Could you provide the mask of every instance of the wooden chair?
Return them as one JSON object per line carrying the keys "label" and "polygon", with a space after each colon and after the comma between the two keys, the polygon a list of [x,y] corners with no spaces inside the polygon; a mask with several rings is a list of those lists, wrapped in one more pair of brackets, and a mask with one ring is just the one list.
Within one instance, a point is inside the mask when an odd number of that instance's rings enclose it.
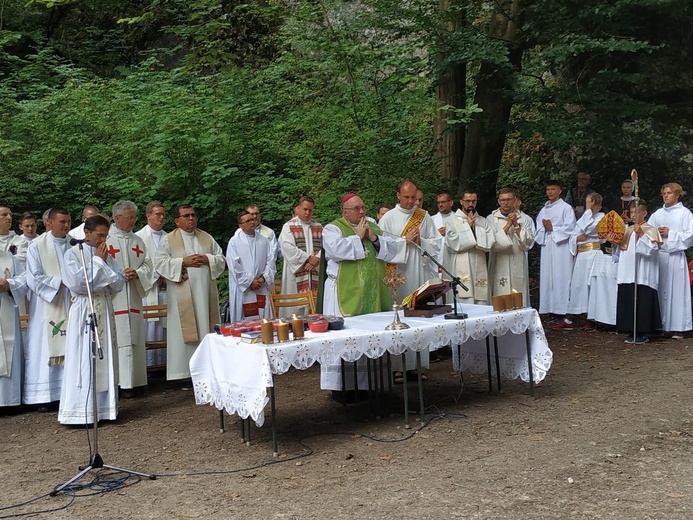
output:
{"label": "wooden chair", "polygon": [[[157,305],[144,305],[142,314],[145,321],[152,318],[157,318],[161,319],[167,317],[167,304],[161,304]],[[167,343],[165,339],[164,340],[150,341],[145,341],[145,350],[153,350],[166,349]],[[164,363],[159,365],[154,365],[147,367],[148,372],[151,372],[165,369],[166,365]]]}
{"label": "wooden chair", "polygon": [[305,292],[307,293],[283,294],[276,294],[274,293],[270,294],[272,311],[275,317],[279,316],[278,311],[280,308],[305,307],[309,314],[315,313],[315,300],[312,292]]}

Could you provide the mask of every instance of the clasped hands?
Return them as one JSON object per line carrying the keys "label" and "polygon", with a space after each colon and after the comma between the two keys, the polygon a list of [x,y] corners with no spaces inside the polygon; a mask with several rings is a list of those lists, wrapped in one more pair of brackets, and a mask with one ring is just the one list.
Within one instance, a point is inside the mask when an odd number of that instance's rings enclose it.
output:
{"label": "clasped hands", "polygon": [[358,237],[362,240],[366,238],[372,242],[374,242],[377,238],[370,228],[369,223],[364,216],[359,222],[355,228],[355,232]]}
{"label": "clasped hands", "polygon": [[206,254],[194,254],[183,257],[183,267],[189,268],[192,267],[194,268],[203,266],[204,265],[209,265],[209,260]]}

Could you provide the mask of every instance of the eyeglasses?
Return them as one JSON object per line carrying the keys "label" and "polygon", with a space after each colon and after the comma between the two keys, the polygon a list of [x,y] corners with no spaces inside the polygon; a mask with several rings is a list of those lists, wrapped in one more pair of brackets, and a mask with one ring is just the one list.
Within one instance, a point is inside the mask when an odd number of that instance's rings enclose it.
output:
{"label": "eyeglasses", "polygon": [[254,223],[255,221],[255,219],[253,218],[249,219],[243,220],[240,222],[241,225],[250,223]]}
{"label": "eyeglasses", "polygon": [[363,205],[359,206],[358,206],[350,208],[343,208],[344,210],[353,211],[353,210],[358,211],[365,211],[365,206]]}

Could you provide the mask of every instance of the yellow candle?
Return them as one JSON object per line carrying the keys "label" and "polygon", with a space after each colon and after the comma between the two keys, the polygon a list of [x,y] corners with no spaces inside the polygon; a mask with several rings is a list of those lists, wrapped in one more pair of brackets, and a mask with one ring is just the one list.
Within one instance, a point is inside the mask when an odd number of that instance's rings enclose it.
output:
{"label": "yellow candle", "polygon": [[492,299],[493,309],[495,311],[503,311],[504,309],[504,305],[503,296],[499,295],[495,296],[494,295]]}
{"label": "yellow candle", "polygon": [[502,295],[503,301],[503,306],[504,310],[511,310],[513,307],[513,299],[512,294],[505,294],[507,295]]}
{"label": "yellow candle", "polygon": [[304,338],[304,319],[296,318],[295,315],[292,319],[292,323],[293,339],[295,340]]}
{"label": "yellow candle", "polygon": [[279,321],[277,325],[277,337],[279,342],[284,342],[289,340],[289,326],[288,322]]}
{"label": "yellow candle", "polygon": [[514,291],[512,294],[513,308],[518,309],[522,308],[523,306],[523,294],[520,292]]}
{"label": "yellow candle", "polygon": [[261,339],[264,344],[271,344],[274,342],[273,337],[273,324],[267,320],[263,320],[261,327]]}

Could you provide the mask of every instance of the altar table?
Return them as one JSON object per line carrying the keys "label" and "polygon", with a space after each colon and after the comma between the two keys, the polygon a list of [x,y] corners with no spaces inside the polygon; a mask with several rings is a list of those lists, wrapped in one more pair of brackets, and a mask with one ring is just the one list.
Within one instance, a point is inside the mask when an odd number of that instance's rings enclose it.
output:
{"label": "altar table", "polygon": [[[283,374],[291,368],[306,369],[317,363],[354,362],[364,355],[374,360],[388,352],[398,356],[406,351],[434,351],[447,345],[460,346],[453,349],[453,366],[455,370],[483,373],[489,370],[492,358],[501,373],[511,379],[520,378],[524,381],[541,382],[552,364],[552,357],[537,310],[529,308],[497,313],[493,311],[491,306],[458,304],[458,310],[469,315],[465,320],[448,320],[441,316],[430,318],[399,317],[411,328],[400,330],[383,330],[394,318],[393,311],[345,318],[344,329],[320,334],[306,331],[304,339],[269,345],[244,343],[237,338],[210,334],[203,339],[190,361],[190,366],[196,404],[209,404],[245,419],[251,417],[259,427],[264,423],[264,409],[268,402],[267,389],[273,386],[273,375]],[[497,344],[498,357],[493,353],[488,357],[487,337],[493,337]]]}

